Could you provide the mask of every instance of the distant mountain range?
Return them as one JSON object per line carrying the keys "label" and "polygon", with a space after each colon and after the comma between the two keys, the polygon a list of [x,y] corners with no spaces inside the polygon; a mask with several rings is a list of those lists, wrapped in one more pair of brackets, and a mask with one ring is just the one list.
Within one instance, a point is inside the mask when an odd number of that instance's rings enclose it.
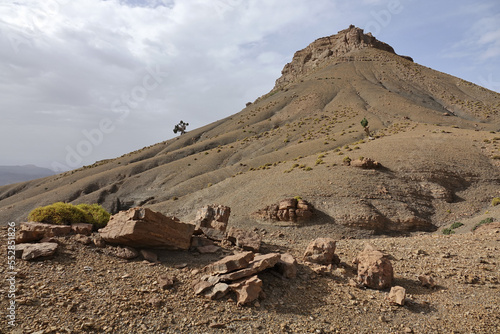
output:
{"label": "distant mountain range", "polygon": [[55,172],[49,169],[40,167],[33,165],[25,165],[23,166],[0,166],[0,186],[5,185],[32,180],[49,176],[55,175]]}

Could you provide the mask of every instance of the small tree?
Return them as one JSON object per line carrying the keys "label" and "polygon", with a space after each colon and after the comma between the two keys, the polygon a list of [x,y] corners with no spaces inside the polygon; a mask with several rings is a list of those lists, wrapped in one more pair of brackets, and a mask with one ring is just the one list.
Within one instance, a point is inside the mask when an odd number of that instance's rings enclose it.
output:
{"label": "small tree", "polygon": [[175,125],[173,132],[176,133],[180,132],[181,135],[185,133],[186,131],[187,126],[189,126],[189,123],[186,123],[181,120],[179,123],[180,124]]}
{"label": "small tree", "polygon": [[364,117],[362,121],[361,122],[362,127],[363,125],[364,130],[369,138],[371,135],[370,136],[370,131],[368,125],[368,120],[365,118]]}

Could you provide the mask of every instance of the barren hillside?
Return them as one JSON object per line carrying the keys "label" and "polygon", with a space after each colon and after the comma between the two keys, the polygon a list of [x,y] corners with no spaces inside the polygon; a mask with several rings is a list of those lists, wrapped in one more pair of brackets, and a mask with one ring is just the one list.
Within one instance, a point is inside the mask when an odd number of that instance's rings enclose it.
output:
{"label": "barren hillside", "polygon": [[[396,55],[391,47],[352,26],[336,35],[317,40],[305,49],[297,52],[291,63],[286,65],[274,89],[234,115],[172,139],[117,158],[98,162],[90,166],[43,179],[0,187],[0,215],[3,221],[23,221],[32,208],[58,201],[100,203],[113,212],[141,205],[187,220],[191,219],[197,207],[210,203],[219,203],[232,207],[234,224],[247,224],[255,219],[252,213],[285,197],[301,196],[315,205],[321,214],[316,218],[333,223],[382,231],[432,230],[455,220],[462,215],[473,215],[486,208],[499,189],[498,146],[500,126],[500,94],[414,63],[410,58]],[[342,165],[346,156],[355,159],[361,156],[377,160],[384,167],[377,170],[365,170]],[[368,139],[359,121],[367,117],[372,138]]]}

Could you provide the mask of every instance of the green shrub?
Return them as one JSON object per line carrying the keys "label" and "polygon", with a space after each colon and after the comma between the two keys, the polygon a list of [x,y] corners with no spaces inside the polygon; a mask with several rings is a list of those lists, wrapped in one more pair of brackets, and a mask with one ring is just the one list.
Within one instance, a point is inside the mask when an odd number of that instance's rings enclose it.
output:
{"label": "green shrub", "polygon": [[464,225],[464,224],[460,222],[456,222],[454,223],[449,227],[452,229],[456,229]]}
{"label": "green shrub", "polygon": [[96,204],[81,204],[76,206],[68,203],[58,202],[53,204],[42,207],[39,207],[31,211],[28,217],[30,221],[40,222],[49,224],[68,225],[75,223],[84,223],[93,224],[95,229],[105,227],[110,218],[110,214],[100,205]]}
{"label": "green shrub", "polygon": [[494,206],[496,206],[500,204],[500,198],[498,197],[494,197],[496,198],[493,198],[491,205]]}
{"label": "green shrub", "polygon": [[476,230],[479,226],[492,223],[494,220],[494,218],[490,217],[488,218],[487,218],[481,221],[474,226],[472,230]]}
{"label": "green shrub", "polygon": [[111,215],[99,204],[80,204],[75,206],[83,211],[87,214],[91,216],[91,220],[89,223],[93,224],[95,229],[97,229],[105,227],[110,219]]}
{"label": "green shrub", "polygon": [[89,223],[92,219],[90,214],[71,204],[62,202],[58,202],[53,204],[42,207],[39,207],[31,211],[28,216],[28,220],[32,221],[45,223],[49,224],[68,225],[75,223]]}
{"label": "green shrub", "polygon": [[450,235],[455,233],[455,231],[453,231],[453,230],[449,228],[446,228],[442,230],[442,233],[445,235]]}
{"label": "green shrub", "polygon": [[300,196],[295,196],[294,199],[298,200],[296,201],[302,200],[302,197]]}

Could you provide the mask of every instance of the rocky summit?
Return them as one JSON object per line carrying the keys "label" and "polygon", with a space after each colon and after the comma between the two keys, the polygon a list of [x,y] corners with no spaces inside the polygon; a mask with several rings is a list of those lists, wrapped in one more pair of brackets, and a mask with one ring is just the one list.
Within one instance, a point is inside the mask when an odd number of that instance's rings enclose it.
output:
{"label": "rocky summit", "polygon": [[[16,330],[20,333],[490,333],[500,331],[499,305],[500,185],[500,94],[421,65],[356,27],[352,26],[334,35],[318,39],[295,54],[272,89],[231,116],[138,151],[53,176],[0,187],[0,221],[16,223]],[[26,221],[31,209],[61,201],[74,204],[99,203],[113,214],[107,226],[97,231],[88,225],[56,226]],[[12,231],[6,226],[0,230],[3,239],[12,238]],[[0,286],[5,294],[12,287],[6,279]],[[0,308],[7,311],[9,300],[0,300]],[[7,254],[6,242],[1,249]]]}

